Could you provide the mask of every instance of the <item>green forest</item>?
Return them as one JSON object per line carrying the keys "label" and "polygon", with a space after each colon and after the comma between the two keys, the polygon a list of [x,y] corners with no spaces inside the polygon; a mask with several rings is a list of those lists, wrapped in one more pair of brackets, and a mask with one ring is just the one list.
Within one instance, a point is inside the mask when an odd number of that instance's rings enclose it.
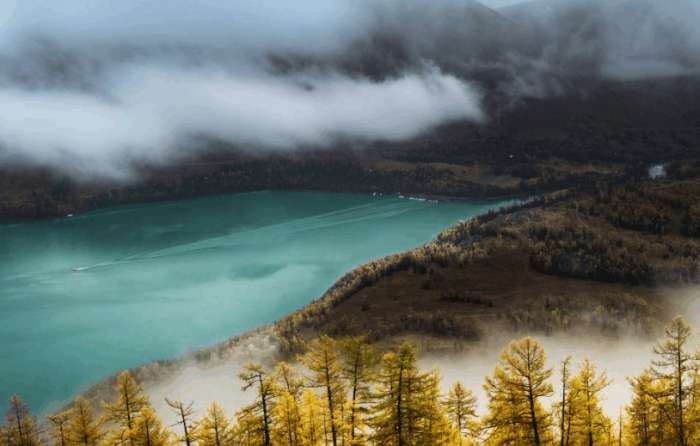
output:
{"label": "green forest", "polygon": [[253,402],[230,415],[215,401],[202,413],[195,413],[194,403],[165,399],[177,423],[165,427],[141,386],[127,370],[117,376],[114,400],[96,405],[79,396],[63,411],[48,416],[44,422],[34,417],[18,395],[11,398],[0,434],[0,446],[160,446],[182,444],[189,446],[268,446],[371,445],[394,446],[445,445],[553,445],[568,446],[617,445],[636,446],[700,444],[700,356],[690,344],[692,329],[679,315],[665,329],[665,334],[653,347],[654,359],[642,374],[628,377],[631,400],[620,403],[620,414],[605,414],[600,404],[611,381],[595,363],[595,358],[566,358],[554,368],[549,366],[544,349],[532,336],[514,340],[503,350],[491,375],[485,377],[483,387],[487,400],[480,405],[473,391],[459,382],[450,383],[449,392],[441,393],[440,370],[419,370],[416,347],[406,341],[388,351],[379,351],[363,337],[317,337],[293,362],[279,361],[272,370],[255,363],[247,363],[238,374],[243,390],[249,391]]}

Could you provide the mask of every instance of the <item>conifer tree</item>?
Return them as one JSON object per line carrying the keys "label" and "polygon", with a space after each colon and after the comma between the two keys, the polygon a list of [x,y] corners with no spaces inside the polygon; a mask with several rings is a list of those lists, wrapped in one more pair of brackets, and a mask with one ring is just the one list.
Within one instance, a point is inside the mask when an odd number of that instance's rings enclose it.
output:
{"label": "conifer tree", "polygon": [[230,423],[222,407],[214,401],[209,407],[205,415],[198,424],[197,433],[197,446],[228,446],[233,435]]}
{"label": "conifer tree", "polygon": [[264,437],[262,431],[262,427],[261,416],[255,415],[245,411],[239,411],[236,416],[236,423],[232,430],[232,444],[236,446],[258,446],[262,445],[264,441]]}
{"label": "conifer tree", "polygon": [[[47,416],[47,419],[51,425],[51,429],[49,433],[53,446],[69,446],[69,441],[67,437],[68,433],[68,423],[70,419],[70,411],[66,410],[58,413]],[[0,428],[0,445],[6,446],[2,440],[2,431]]]}
{"label": "conifer tree", "polygon": [[653,441],[653,425],[658,422],[654,409],[655,401],[651,396],[653,387],[651,372],[646,369],[640,376],[628,379],[632,389],[633,395],[631,403],[627,410],[629,421],[629,427],[627,436],[631,444],[642,446],[650,446],[655,443]]}
{"label": "conifer tree", "polygon": [[342,378],[342,371],[337,342],[331,338],[324,335],[311,342],[307,352],[300,359],[310,372],[307,382],[308,386],[321,389],[324,396],[332,446],[338,446],[344,433],[344,424],[341,414],[346,392]]}
{"label": "conifer tree", "polygon": [[553,391],[552,386],[547,382],[553,371],[545,367],[545,354],[541,346],[533,338],[528,337],[512,342],[501,354],[499,362],[492,377],[487,377],[485,388],[489,402],[489,413],[485,420],[485,426],[490,430],[489,441],[496,444],[511,440],[517,444],[539,446],[550,442],[551,433],[550,429],[551,421],[549,415],[542,407],[541,400],[552,395]]}
{"label": "conifer tree", "polygon": [[70,419],[67,426],[67,437],[71,446],[97,446],[103,436],[101,423],[95,418],[92,407],[88,401],[81,397],[76,397],[70,410]]}
{"label": "conifer tree", "polygon": [[297,446],[300,444],[301,428],[301,424],[299,408],[296,400],[292,394],[283,389],[280,394],[273,410],[272,435],[273,445]]}
{"label": "conifer tree", "polygon": [[128,432],[134,429],[136,420],[144,407],[150,406],[147,396],[144,394],[142,386],[134,380],[129,371],[123,371],[118,375],[114,389],[117,395],[115,400],[110,403],[103,403],[103,416],[105,422],[115,425],[118,428],[111,430],[109,443],[114,444],[119,444],[128,440]]}
{"label": "conifer tree", "polygon": [[275,366],[274,376],[276,384],[276,388],[275,392],[277,399],[273,412],[272,420],[273,426],[273,444],[283,444],[293,446],[301,444],[301,431],[300,396],[303,385],[303,380],[299,374],[285,361],[281,361]]}
{"label": "conifer tree", "polygon": [[317,446],[321,444],[325,444],[325,439],[323,435],[324,427],[322,421],[323,406],[320,400],[312,390],[308,389],[303,391],[301,395],[300,416],[301,433],[300,442],[300,446]]}
{"label": "conifer tree", "polygon": [[186,404],[178,400],[172,400],[165,398],[166,403],[174,412],[178,420],[178,424],[181,426],[183,433],[177,437],[178,442],[185,443],[185,446],[191,446],[196,436],[196,425],[190,420],[194,412],[193,406],[194,404],[193,400]]}
{"label": "conifer tree", "polygon": [[129,439],[134,446],[170,446],[170,432],[164,429],[161,421],[157,416],[154,410],[149,405],[144,405],[132,422],[133,427],[129,431]]}
{"label": "conifer tree", "polygon": [[267,375],[263,368],[260,364],[252,363],[247,363],[239,375],[244,384],[242,388],[245,391],[251,388],[255,388],[257,394],[254,402],[247,406],[244,410],[248,415],[249,421],[255,418],[259,418],[261,425],[264,446],[270,446],[271,442],[271,431],[270,431],[272,407],[275,397],[274,378]]}
{"label": "conifer tree", "polygon": [[376,402],[373,408],[371,423],[373,430],[372,438],[374,443],[391,446],[411,446],[417,444],[430,444],[437,439],[430,436],[436,432],[431,428],[439,412],[438,389],[439,378],[436,373],[421,373],[418,368],[415,348],[411,344],[402,343],[396,351],[387,353],[383,356],[381,368],[377,376]]}
{"label": "conifer tree", "polygon": [[449,391],[444,403],[447,412],[454,426],[459,433],[460,437],[460,444],[462,444],[462,437],[467,436],[472,436],[475,430],[476,408],[477,399],[471,391],[463,386],[460,382],[456,382]]}
{"label": "conifer tree", "polygon": [[300,393],[303,388],[303,379],[295,369],[288,363],[284,361],[280,361],[276,366],[274,372],[274,377],[278,387],[287,392],[297,400],[300,395]]}
{"label": "conifer tree", "polygon": [[9,407],[6,413],[6,420],[5,435],[8,443],[12,446],[36,446],[41,445],[41,434],[36,420],[30,413],[29,409],[17,395],[13,395],[9,401]]}
{"label": "conifer tree", "polygon": [[595,366],[589,359],[585,359],[581,364],[577,373],[571,381],[571,387],[575,395],[574,409],[572,413],[574,421],[574,430],[572,434],[575,443],[590,446],[606,444],[612,425],[611,420],[604,414],[600,405],[601,392],[611,383],[605,372],[598,373]]}
{"label": "conifer tree", "polygon": [[375,350],[370,346],[366,336],[345,338],[341,343],[342,351],[342,374],[349,386],[349,402],[348,427],[351,444],[359,444],[365,440],[363,417],[366,411],[366,406],[371,399],[370,389],[377,363]]}
{"label": "conifer tree", "polygon": [[560,386],[561,384],[560,401],[554,405],[558,415],[559,421],[558,425],[559,429],[559,446],[568,446],[570,441],[570,433],[572,421],[571,398],[568,397],[571,392],[570,384],[571,374],[570,368],[571,364],[571,356],[567,356],[561,361],[560,372]]}
{"label": "conifer tree", "polygon": [[652,362],[653,366],[651,369],[652,375],[658,381],[666,384],[665,388],[654,395],[656,399],[661,400],[667,395],[671,395],[672,408],[663,412],[675,431],[675,446],[687,446],[687,410],[693,391],[691,383],[691,373],[697,366],[697,358],[687,351],[686,344],[691,334],[691,329],[681,316],[677,316],[665,329],[666,338],[657,344],[654,349],[657,359]]}

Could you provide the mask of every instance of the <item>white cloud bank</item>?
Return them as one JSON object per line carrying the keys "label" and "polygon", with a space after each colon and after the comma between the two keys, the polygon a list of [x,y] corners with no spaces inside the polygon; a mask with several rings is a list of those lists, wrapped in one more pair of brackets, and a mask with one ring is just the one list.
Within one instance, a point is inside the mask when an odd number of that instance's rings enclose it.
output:
{"label": "white cloud bank", "polygon": [[290,4],[268,1],[173,1],[166,4],[148,1],[96,2],[30,0],[4,3],[0,10],[0,147],[0,162],[39,165],[60,169],[77,177],[128,178],[133,164],[167,162],[197,150],[203,140],[218,140],[243,149],[288,149],[329,146],[338,141],[404,140],[450,120],[481,120],[480,96],[468,83],[429,67],[414,69],[380,80],[331,68],[302,67],[283,73],[271,66],[269,56],[279,54],[318,58],[346,51],[350,42],[367,33],[373,14],[369,1],[313,1]]}
{"label": "white cloud bank", "polygon": [[[178,68],[158,66],[133,66],[113,74],[105,92],[98,95],[82,91],[0,88],[0,143],[6,148],[3,156],[70,170],[71,173],[115,177],[128,173],[127,164],[133,161],[163,162],[176,156],[184,141],[201,136],[224,141],[242,147],[271,148],[279,149],[328,145],[339,139],[398,140],[409,138],[443,122],[459,119],[481,119],[478,94],[462,81],[435,71],[376,82],[339,75],[272,76],[261,73],[239,75],[211,68]],[[188,150],[197,145],[189,141]]]}

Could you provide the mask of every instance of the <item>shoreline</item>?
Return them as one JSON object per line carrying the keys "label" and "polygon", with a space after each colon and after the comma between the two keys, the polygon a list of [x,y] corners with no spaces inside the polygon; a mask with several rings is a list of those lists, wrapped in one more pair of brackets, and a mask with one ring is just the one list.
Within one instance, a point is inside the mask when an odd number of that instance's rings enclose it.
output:
{"label": "shoreline", "polygon": [[[350,190],[299,189],[258,189],[246,191],[218,193],[148,200],[127,201],[86,208],[69,214],[37,217],[19,218],[7,218],[0,214],[0,227],[22,224],[30,224],[36,222],[47,222],[72,218],[80,217],[93,212],[115,208],[123,206],[174,203],[209,198],[246,194],[269,192],[327,193],[346,194],[393,197],[401,199],[417,199],[426,201],[445,202],[465,202],[470,201],[487,203],[507,200],[516,201],[520,200],[525,201],[543,194],[535,194],[527,192],[522,192],[511,194],[503,194],[491,196],[455,196],[421,193],[402,194],[401,192],[383,192],[379,191],[369,192],[358,192]],[[544,193],[555,192],[555,189]]]}

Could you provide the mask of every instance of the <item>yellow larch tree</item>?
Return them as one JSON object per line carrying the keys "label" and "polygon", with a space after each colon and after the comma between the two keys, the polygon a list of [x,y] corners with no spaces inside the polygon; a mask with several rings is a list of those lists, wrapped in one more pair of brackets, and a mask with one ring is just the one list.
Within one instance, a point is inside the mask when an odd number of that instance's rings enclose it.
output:
{"label": "yellow larch tree", "polygon": [[238,376],[244,383],[242,389],[245,391],[252,388],[256,391],[256,396],[253,402],[243,409],[242,413],[246,413],[248,422],[257,419],[260,421],[263,438],[263,446],[271,446],[271,416],[273,408],[273,404],[276,397],[274,377],[267,374],[262,365],[252,362],[245,365]]}
{"label": "yellow larch tree", "polygon": [[377,354],[369,343],[366,336],[344,338],[340,343],[342,351],[342,374],[347,383],[349,390],[347,423],[351,445],[362,444],[366,441],[366,428],[364,420],[371,397],[371,384],[373,380],[377,363]]}
{"label": "yellow larch tree", "polygon": [[499,362],[492,376],[487,378],[484,388],[487,394],[489,411],[484,420],[484,426],[488,432],[487,444],[500,444],[510,442],[514,444],[540,446],[551,443],[552,439],[550,415],[543,408],[541,399],[552,396],[553,388],[548,382],[553,370],[546,368],[544,350],[536,340],[529,336],[512,342],[501,354]]}
{"label": "yellow larch tree", "polygon": [[142,386],[134,380],[129,371],[123,371],[117,377],[114,389],[116,394],[115,400],[109,403],[103,402],[103,421],[115,427],[109,433],[109,438],[108,443],[111,445],[118,445],[128,440],[128,432],[132,430],[135,426],[135,422],[141,412],[142,409],[150,405],[147,396],[144,394]]}
{"label": "yellow larch tree", "polygon": [[581,364],[577,373],[571,380],[571,395],[573,424],[571,434],[571,444],[592,446],[608,444],[612,431],[612,421],[604,414],[600,405],[601,393],[611,382],[605,372],[598,373],[594,364],[587,357]]}
{"label": "yellow larch tree", "polygon": [[273,410],[272,425],[272,442],[274,445],[295,446],[299,446],[301,434],[301,424],[300,413],[297,401],[293,395],[284,389],[279,395]]}
{"label": "yellow larch tree", "polygon": [[133,420],[133,426],[129,433],[129,439],[134,446],[170,446],[172,442],[171,434],[168,430],[164,429],[161,421],[156,414],[153,408],[145,404],[141,409],[138,414]]}
{"label": "yellow larch tree", "polygon": [[184,403],[179,400],[172,400],[165,397],[165,402],[172,410],[177,418],[177,423],[182,430],[182,433],[176,436],[177,443],[185,443],[185,446],[191,446],[196,438],[197,434],[196,430],[198,426],[191,420],[194,413],[194,402]]}
{"label": "yellow larch tree", "polygon": [[472,440],[475,439],[478,428],[476,409],[477,398],[472,391],[464,387],[460,382],[456,382],[450,389],[443,403],[453,425],[459,433],[461,445],[464,437]]}
{"label": "yellow larch tree", "polygon": [[296,446],[300,445],[301,441],[301,417],[299,405],[300,403],[299,399],[303,385],[303,380],[293,367],[283,360],[276,365],[274,373],[277,401],[272,415],[273,444]]}
{"label": "yellow larch tree", "polygon": [[661,341],[655,346],[654,351],[656,358],[652,363],[651,374],[657,382],[665,384],[664,388],[660,389],[653,397],[660,401],[669,396],[672,403],[671,409],[663,411],[668,421],[674,429],[676,446],[687,446],[689,437],[688,412],[693,394],[692,373],[698,366],[698,360],[695,355],[688,351],[686,345],[691,335],[691,328],[682,317],[678,315],[665,329],[666,338]]}
{"label": "yellow larch tree", "polygon": [[415,348],[410,343],[402,343],[395,352],[385,353],[377,377],[377,384],[375,392],[375,403],[372,408],[372,416],[370,422],[372,430],[371,438],[374,443],[389,446],[411,446],[421,444],[440,444],[445,431],[437,432],[435,423],[444,420],[449,432],[449,427],[444,412],[440,412],[438,386],[439,378],[436,372],[421,373],[418,368]]}
{"label": "yellow larch tree", "polygon": [[571,374],[571,356],[567,356],[560,362],[560,384],[561,388],[558,392],[559,397],[559,401],[553,404],[553,410],[557,418],[558,436],[559,434],[558,442],[559,446],[570,446],[570,436],[572,424],[572,396],[572,390],[570,386]]}
{"label": "yellow larch tree", "polygon": [[92,406],[88,401],[81,397],[76,397],[69,412],[69,421],[67,425],[67,437],[70,446],[97,446],[104,435],[100,422],[95,417]]}
{"label": "yellow larch tree", "polygon": [[[68,440],[67,436],[68,432],[68,423],[70,419],[70,410],[66,410],[47,416],[47,419],[51,426],[49,433],[52,445],[57,446],[68,446]],[[5,446],[2,440],[1,434],[0,437],[0,445]],[[3,432],[0,429],[0,434]]]}
{"label": "yellow larch tree", "polygon": [[30,413],[29,408],[17,395],[12,395],[9,401],[9,407],[6,413],[6,423],[4,437],[9,445],[14,446],[39,446],[42,442],[42,438],[37,421]]}
{"label": "yellow larch tree", "polygon": [[230,446],[231,440],[233,434],[230,421],[226,416],[222,407],[214,401],[208,408],[202,419],[198,422],[197,433],[196,437],[198,446]]}
{"label": "yellow larch tree", "polygon": [[317,446],[326,443],[324,435],[324,426],[322,416],[324,409],[321,401],[312,389],[306,389],[301,393],[300,414],[300,423],[301,427],[300,446]]}
{"label": "yellow larch tree", "polygon": [[325,415],[328,420],[328,426],[332,446],[337,446],[342,443],[346,432],[344,421],[342,415],[346,397],[346,391],[343,379],[338,342],[325,335],[314,340],[310,343],[307,352],[299,359],[310,372],[307,378],[307,386],[320,389],[325,403]]}

